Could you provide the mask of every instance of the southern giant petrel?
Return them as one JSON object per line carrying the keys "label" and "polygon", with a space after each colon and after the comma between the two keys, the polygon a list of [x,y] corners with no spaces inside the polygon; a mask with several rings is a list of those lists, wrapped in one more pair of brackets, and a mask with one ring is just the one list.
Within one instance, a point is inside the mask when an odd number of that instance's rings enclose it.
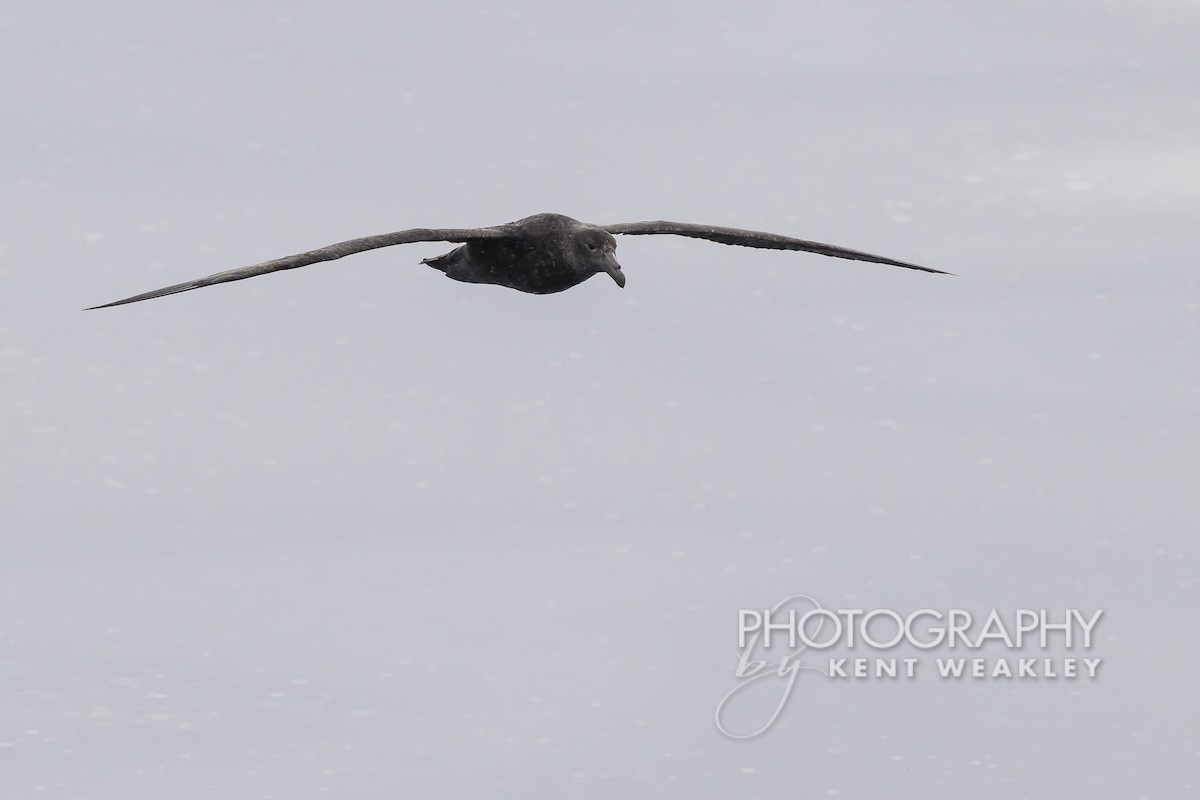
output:
{"label": "southern giant petrel", "polygon": [[546,294],[564,291],[597,274],[606,272],[622,288],[626,278],[615,256],[616,243],[612,235],[668,234],[709,240],[724,244],[759,248],[805,251],[839,258],[872,262],[933,273],[950,274],[939,270],[847,248],[773,234],[732,228],[665,221],[650,221],[593,226],[560,214],[544,213],[494,227],[462,229],[413,229],[353,239],[307,252],[222,272],[94,307],[101,309],[337,259],[367,250],[408,243],[442,241],[462,244],[444,255],[422,261],[458,281],[501,285],[528,293]]}

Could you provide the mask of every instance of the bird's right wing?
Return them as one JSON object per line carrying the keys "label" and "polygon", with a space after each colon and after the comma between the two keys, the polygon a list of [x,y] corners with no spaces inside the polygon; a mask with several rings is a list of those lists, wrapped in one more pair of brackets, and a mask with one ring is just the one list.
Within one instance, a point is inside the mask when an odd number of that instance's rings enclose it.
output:
{"label": "bird's right wing", "polygon": [[432,229],[420,228],[352,239],[317,249],[252,265],[216,273],[205,277],[155,290],[87,309],[99,309],[146,300],[222,283],[240,280],[277,271],[293,269],[321,262],[334,260],[357,253],[400,244],[439,241],[462,243],[478,240],[506,238],[512,234],[509,224],[494,227],[465,229]]}

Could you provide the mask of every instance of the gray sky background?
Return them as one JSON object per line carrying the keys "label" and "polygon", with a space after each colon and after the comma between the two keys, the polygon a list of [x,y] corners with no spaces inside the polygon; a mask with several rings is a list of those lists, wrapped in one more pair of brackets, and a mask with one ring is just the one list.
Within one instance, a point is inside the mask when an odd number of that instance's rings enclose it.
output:
{"label": "gray sky background", "polygon": [[[40,2],[5,12],[0,131],[0,499],[0,796],[6,798],[599,797],[1184,797],[1195,793],[1200,757],[1194,639],[1200,499],[1200,294],[1196,279],[1200,197],[1200,7],[1195,2],[616,4]],[[1105,609],[1094,652],[1105,661],[1098,681],[804,682],[773,730],[748,743],[720,736],[712,712],[734,682],[737,613],[803,592],[834,608]],[[601,277],[554,297],[456,283],[417,263],[449,247],[418,244],[117,309],[83,313],[79,309],[178,281],[367,234],[419,226],[490,226],[543,210],[601,223],[663,218],[772,230],[950,269],[957,277],[665,237],[619,240],[626,290]]]}

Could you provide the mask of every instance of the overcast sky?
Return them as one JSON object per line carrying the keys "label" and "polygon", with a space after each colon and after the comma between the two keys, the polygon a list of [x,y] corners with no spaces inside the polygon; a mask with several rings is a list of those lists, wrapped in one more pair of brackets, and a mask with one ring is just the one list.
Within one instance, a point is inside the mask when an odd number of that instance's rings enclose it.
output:
{"label": "overcast sky", "polygon": [[[1200,6],[1193,2],[827,3],[518,3],[29,3],[5,12],[0,90],[0,449],[0,796],[7,798],[604,797],[1183,797],[1195,793],[1200,757],[1194,639],[1200,502],[1200,240]],[[713,723],[718,701],[738,684],[737,615],[801,593],[832,609],[1104,610],[1089,656],[1104,659],[1097,679],[833,681],[807,674],[772,728],[752,741],[731,741]],[[172,283],[358,236],[406,228],[494,225],[544,210],[598,223],[669,219],[752,228],[835,243],[956,272],[956,277],[668,237],[621,238],[626,289],[603,277],[550,297],[455,282],[418,262],[451,246],[411,245],[115,309],[80,309]],[[762,696],[737,709],[742,724],[770,705]]]}

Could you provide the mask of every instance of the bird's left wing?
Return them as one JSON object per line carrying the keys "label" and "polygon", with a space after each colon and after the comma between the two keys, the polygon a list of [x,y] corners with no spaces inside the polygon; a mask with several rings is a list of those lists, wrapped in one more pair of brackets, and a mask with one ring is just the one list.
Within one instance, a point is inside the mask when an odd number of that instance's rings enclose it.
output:
{"label": "bird's left wing", "polygon": [[615,224],[600,226],[611,234],[640,235],[667,234],[708,240],[724,244],[769,249],[804,251],[840,258],[877,263],[940,274],[952,274],[943,271],[839,246],[798,239],[771,233],[724,227],[656,220],[651,221]]}
{"label": "bird's left wing", "polygon": [[357,253],[400,244],[439,241],[461,243],[484,239],[506,238],[511,235],[510,225],[468,229],[435,229],[419,228],[353,239],[298,254],[226,271],[86,309],[90,310],[137,302],[217,284],[240,280],[277,271],[293,269],[321,262],[334,260]]}

